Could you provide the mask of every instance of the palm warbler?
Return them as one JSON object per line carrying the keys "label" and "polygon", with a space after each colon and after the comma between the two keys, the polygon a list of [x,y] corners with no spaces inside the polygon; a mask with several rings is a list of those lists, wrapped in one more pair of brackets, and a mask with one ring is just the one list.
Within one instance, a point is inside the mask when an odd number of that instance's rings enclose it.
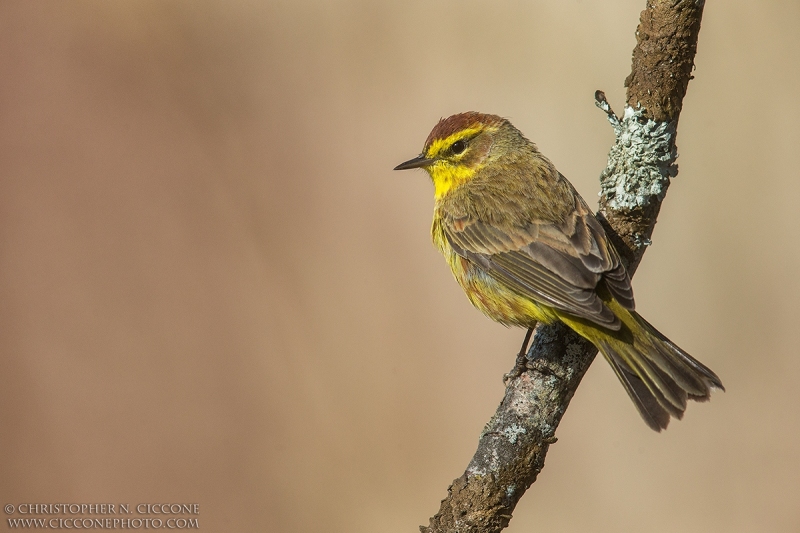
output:
{"label": "palm warbler", "polygon": [[428,136],[421,155],[397,166],[395,170],[425,168],[433,182],[436,197],[431,236],[472,304],[492,319],[503,324],[529,328],[522,354],[536,322],[550,323],[559,320],[595,345],[608,361],[649,427],[657,431],[666,428],[671,416],[681,419],[688,400],[707,401],[711,388],[725,389],[716,375],[661,334],[635,311],[631,281],[619,255],[592,211],[570,183],[508,119],[469,111],[439,121]]}

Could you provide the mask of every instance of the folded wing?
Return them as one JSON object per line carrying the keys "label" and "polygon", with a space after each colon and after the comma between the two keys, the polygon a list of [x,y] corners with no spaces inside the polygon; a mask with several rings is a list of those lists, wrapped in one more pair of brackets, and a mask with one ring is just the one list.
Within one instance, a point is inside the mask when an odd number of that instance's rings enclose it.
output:
{"label": "folded wing", "polygon": [[597,293],[598,284],[603,281],[611,295],[625,308],[634,310],[634,302],[629,276],[600,224],[585,204],[580,200],[575,210],[562,223],[530,222],[523,226],[502,228],[483,221],[443,216],[443,228],[449,243],[459,255],[481,266],[499,281],[521,294],[533,300],[613,330],[620,329],[620,321],[603,302]]}

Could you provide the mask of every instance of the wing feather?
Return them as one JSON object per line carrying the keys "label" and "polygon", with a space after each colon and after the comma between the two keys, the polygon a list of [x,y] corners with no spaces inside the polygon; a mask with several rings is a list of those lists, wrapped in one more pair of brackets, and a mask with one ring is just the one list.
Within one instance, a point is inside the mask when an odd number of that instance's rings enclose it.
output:
{"label": "wing feather", "polygon": [[561,224],[542,222],[531,222],[524,226],[508,228],[464,217],[455,218],[442,216],[442,227],[449,243],[459,255],[481,266],[491,275],[512,289],[532,299],[613,330],[619,329],[620,322],[598,296],[596,289],[601,280],[621,305],[629,309],[635,308],[629,276],[600,224],[585,204],[580,200],[573,213]]}

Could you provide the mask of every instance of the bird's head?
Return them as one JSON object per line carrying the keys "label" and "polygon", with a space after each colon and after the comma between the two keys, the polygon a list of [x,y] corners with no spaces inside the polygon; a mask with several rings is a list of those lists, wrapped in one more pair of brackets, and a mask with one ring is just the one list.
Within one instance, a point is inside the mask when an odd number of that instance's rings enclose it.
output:
{"label": "bird's head", "polygon": [[415,168],[423,168],[429,173],[434,184],[436,199],[441,198],[454,188],[471,180],[482,168],[512,151],[520,148],[520,144],[530,144],[514,126],[507,120],[498,116],[472,112],[466,112],[441,119],[428,136],[421,154],[416,157],[397,166],[394,170],[403,170]]}

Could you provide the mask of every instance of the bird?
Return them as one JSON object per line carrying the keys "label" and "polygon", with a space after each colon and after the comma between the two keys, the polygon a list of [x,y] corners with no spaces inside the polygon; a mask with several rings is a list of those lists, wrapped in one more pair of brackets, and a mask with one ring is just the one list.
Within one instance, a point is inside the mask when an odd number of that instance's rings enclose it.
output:
{"label": "bird", "polygon": [[433,183],[435,201],[431,237],[436,248],[442,253],[454,276],[472,304],[490,318],[504,325],[528,328],[520,354],[523,358],[533,329],[539,323],[561,322],[589,341],[603,354],[648,426],[657,432],[666,429],[671,418],[682,419],[688,400],[708,401],[712,389],[725,389],[715,373],[669,340],[636,312],[630,277],[606,231],[584,199],[546,156],[508,120],[497,115],[467,112],[440,119],[427,137],[421,154],[396,166],[393,170],[426,169]]}

